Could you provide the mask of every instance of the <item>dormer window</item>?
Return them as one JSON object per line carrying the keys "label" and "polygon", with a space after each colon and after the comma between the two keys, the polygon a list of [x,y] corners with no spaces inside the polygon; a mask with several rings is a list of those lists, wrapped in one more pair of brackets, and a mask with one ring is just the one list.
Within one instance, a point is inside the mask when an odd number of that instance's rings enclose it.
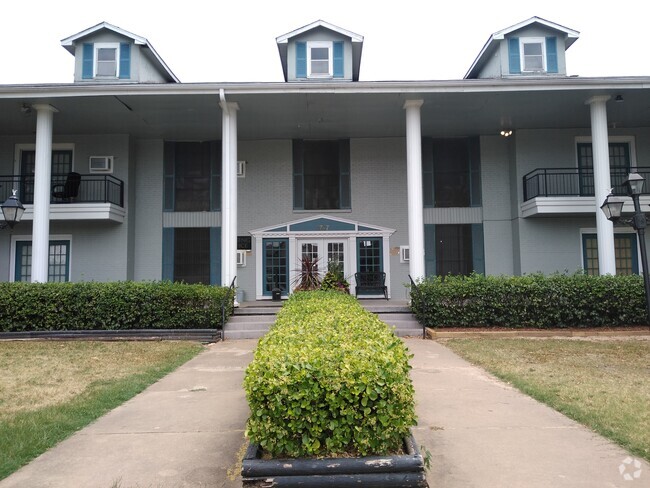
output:
{"label": "dormer window", "polygon": [[111,42],[112,43],[103,42],[99,43],[83,43],[82,70],[82,79],[87,80],[105,80],[130,79],[131,74],[131,44],[127,43]]}
{"label": "dormer window", "polygon": [[332,42],[308,42],[307,46],[308,64],[309,70],[308,77],[332,77]]}
{"label": "dormer window", "polygon": [[523,72],[546,72],[546,65],[545,61],[546,57],[545,48],[545,40],[542,38],[520,38],[521,50],[521,66]]}
{"label": "dormer window", "polygon": [[342,41],[314,41],[302,42],[298,41],[295,45],[296,62],[295,66],[297,79],[311,78],[315,79],[340,78],[344,78],[344,49]]}
{"label": "dormer window", "polygon": [[94,73],[96,77],[110,77],[115,78],[119,77],[119,65],[118,63],[119,43],[95,43],[95,60]]}
{"label": "dormer window", "polygon": [[508,52],[509,74],[526,74],[549,73],[558,73],[557,39],[553,36],[547,37],[512,37],[508,39]]}

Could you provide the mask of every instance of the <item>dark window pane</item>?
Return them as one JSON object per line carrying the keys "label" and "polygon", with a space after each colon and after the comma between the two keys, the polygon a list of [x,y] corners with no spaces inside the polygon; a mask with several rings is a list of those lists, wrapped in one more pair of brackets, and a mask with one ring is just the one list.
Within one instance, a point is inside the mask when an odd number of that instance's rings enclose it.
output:
{"label": "dark window pane", "polygon": [[383,271],[381,264],[382,243],[380,238],[363,238],[358,240],[358,249],[359,271],[360,273],[368,272]]}
{"label": "dark window pane", "polygon": [[187,283],[200,283],[210,285],[210,228],[176,228],[174,232],[174,281],[181,281]]}
{"label": "dark window pane", "polygon": [[339,147],[338,141],[304,141],[304,209],[340,209],[340,180]]}
{"label": "dark window pane", "polygon": [[276,240],[264,239],[264,246],[265,274],[264,295],[270,295],[274,287],[277,286],[285,293],[288,289],[288,268],[287,264],[288,240]]}
{"label": "dark window pane", "polygon": [[436,207],[470,207],[470,172],[468,143],[466,139],[457,140],[436,140],[433,144],[434,195]]}
{"label": "dark window pane", "polygon": [[175,211],[210,211],[211,192],[210,188],[211,178],[210,155],[210,147],[208,143],[176,143],[175,154]]}

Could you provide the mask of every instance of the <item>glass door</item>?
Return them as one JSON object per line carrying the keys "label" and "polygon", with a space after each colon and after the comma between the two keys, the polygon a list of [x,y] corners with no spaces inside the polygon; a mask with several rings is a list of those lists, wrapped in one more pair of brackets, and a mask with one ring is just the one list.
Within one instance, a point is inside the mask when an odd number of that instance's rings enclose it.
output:
{"label": "glass door", "polygon": [[289,289],[289,278],[288,239],[263,239],[263,268],[264,278],[263,282],[264,286],[263,290],[263,294],[271,297],[273,289],[277,287],[281,290],[282,295],[286,295]]}
{"label": "glass door", "polygon": [[346,261],[347,252],[346,251],[346,240],[342,239],[311,239],[307,240],[298,240],[298,262],[297,271],[301,271],[303,274],[311,267],[310,271],[317,272],[321,280],[329,268],[331,262],[339,266],[345,277],[348,277],[345,273],[347,268]]}

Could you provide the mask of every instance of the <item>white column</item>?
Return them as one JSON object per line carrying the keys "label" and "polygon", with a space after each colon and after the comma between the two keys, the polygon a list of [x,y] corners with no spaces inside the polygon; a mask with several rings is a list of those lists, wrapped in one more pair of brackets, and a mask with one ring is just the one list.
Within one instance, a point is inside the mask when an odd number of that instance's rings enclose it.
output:
{"label": "white column", "polygon": [[585,102],[590,106],[594,178],[596,223],[597,229],[599,271],[601,275],[609,274],[616,275],[616,269],[613,224],[605,216],[600,207],[605,200],[611,187],[607,117],[606,102],[611,98],[608,96],[595,96]]}
{"label": "white column", "polygon": [[408,221],[409,245],[410,250],[409,271],[411,277],[415,280],[425,277],[423,206],[422,177],[421,119],[420,110],[424,100],[407,100],[404,105],[406,114],[407,175]]}
{"label": "white column", "polygon": [[237,103],[227,102],[222,98],[220,105],[222,109],[222,225],[221,229],[222,235],[221,241],[222,247],[222,285],[228,287],[237,273],[236,255],[237,249],[237,111],[239,107]]}
{"label": "white column", "polygon": [[48,279],[49,249],[49,221],[51,177],[53,114],[58,111],[52,106],[45,104],[37,104],[32,107],[37,111],[36,131],[34,189],[31,278],[32,282],[46,283]]}

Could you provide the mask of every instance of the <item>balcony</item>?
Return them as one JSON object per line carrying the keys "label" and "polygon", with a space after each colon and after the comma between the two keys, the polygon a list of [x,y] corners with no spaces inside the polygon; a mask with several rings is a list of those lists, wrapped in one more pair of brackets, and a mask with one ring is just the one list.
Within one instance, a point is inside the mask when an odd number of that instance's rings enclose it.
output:
{"label": "balcony", "polygon": [[[94,174],[80,175],[80,180],[77,188],[65,187],[69,174],[55,174],[51,176],[50,193],[50,220],[106,220],[123,223],[125,214],[124,205],[124,182],[110,175],[100,175]],[[0,177],[0,201],[4,201],[11,193],[12,189],[16,189],[19,200],[25,205],[25,213],[22,220],[33,220],[34,176],[5,175]]]}
{"label": "balcony", "polygon": [[[538,168],[523,177],[523,201],[521,208],[523,217],[564,214],[569,215],[595,214],[596,206],[594,194],[594,175],[592,169],[581,169],[575,168]],[[637,167],[632,169],[624,168],[610,168],[610,175],[614,195],[626,195],[625,183],[630,171],[635,171],[648,180],[650,176],[650,167]],[[642,203],[650,203],[650,186],[646,185],[642,199]],[[629,208],[625,207],[624,211],[632,211],[631,204]]]}

